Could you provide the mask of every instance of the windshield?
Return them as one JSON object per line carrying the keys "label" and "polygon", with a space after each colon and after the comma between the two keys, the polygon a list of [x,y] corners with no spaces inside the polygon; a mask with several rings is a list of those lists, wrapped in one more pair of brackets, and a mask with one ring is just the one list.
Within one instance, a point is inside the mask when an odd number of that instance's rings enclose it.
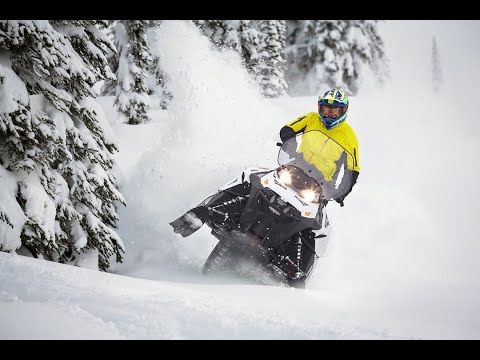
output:
{"label": "windshield", "polygon": [[340,197],[347,192],[352,181],[352,173],[349,169],[353,169],[354,159],[352,155],[340,145],[321,131],[314,130],[300,134],[295,137],[288,140],[282,145],[278,155],[278,163],[282,166],[290,165],[300,169],[308,176],[315,180],[322,187],[322,199],[331,200]]}

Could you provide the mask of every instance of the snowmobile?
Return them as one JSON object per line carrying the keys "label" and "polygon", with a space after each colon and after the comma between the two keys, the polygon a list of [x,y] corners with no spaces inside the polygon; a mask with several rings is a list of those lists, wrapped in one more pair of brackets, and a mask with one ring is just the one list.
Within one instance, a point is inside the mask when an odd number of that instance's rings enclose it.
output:
{"label": "snowmobile", "polygon": [[229,182],[198,205],[170,223],[175,232],[184,237],[189,236],[206,224],[211,230],[211,234],[217,238],[218,242],[206,260],[202,271],[204,275],[228,273],[241,274],[256,274],[256,279],[265,284],[283,285],[298,288],[305,288],[319,257],[315,250],[315,239],[327,235],[321,231],[329,226],[325,208],[328,202],[345,194],[352,181],[351,172],[347,170],[354,161],[354,157],[345,149],[321,131],[309,131],[281,143],[276,143],[280,148],[278,155],[278,167],[272,169],[264,168],[249,168],[243,171],[241,175]]}

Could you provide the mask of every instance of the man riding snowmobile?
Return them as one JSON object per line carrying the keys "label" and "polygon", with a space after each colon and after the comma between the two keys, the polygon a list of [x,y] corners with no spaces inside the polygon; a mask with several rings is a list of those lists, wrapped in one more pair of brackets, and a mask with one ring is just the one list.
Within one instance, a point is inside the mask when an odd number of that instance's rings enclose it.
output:
{"label": "man riding snowmobile", "polygon": [[185,237],[190,235],[206,223],[212,230],[212,234],[220,240],[205,263],[203,270],[205,274],[218,270],[223,271],[234,268],[240,257],[254,257],[264,266],[281,275],[289,286],[305,287],[306,280],[311,274],[317,256],[315,252],[315,237],[324,237],[324,233],[318,235],[314,232],[328,226],[325,210],[328,200],[334,199],[343,206],[344,199],[350,193],[359,175],[358,143],[353,129],[345,122],[349,103],[348,98],[342,90],[331,89],[318,98],[318,113],[312,112],[299,117],[281,129],[280,136],[283,142],[279,155],[280,168],[274,170],[249,168],[240,176],[220,189],[218,193],[206,199],[202,203],[171,223],[174,231]]}

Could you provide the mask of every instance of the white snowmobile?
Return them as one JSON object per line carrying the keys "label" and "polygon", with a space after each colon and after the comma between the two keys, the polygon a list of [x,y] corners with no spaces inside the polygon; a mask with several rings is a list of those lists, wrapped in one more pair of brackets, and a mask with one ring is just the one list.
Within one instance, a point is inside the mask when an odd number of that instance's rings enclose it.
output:
{"label": "white snowmobile", "polygon": [[211,232],[219,241],[208,257],[203,268],[203,274],[208,275],[218,273],[231,272],[244,275],[248,269],[256,269],[253,273],[263,275],[256,278],[265,284],[282,284],[293,287],[304,288],[316,264],[318,257],[315,251],[315,237],[327,236],[321,233],[316,235],[314,231],[328,228],[328,221],[324,208],[328,201],[341,197],[350,188],[352,180],[351,172],[347,168],[347,164],[353,164],[354,156],[321,131],[310,131],[276,145],[281,146],[278,156],[279,167],[274,169],[252,168],[247,169],[238,177],[225,185],[215,194],[209,197],[170,224],[175,232],[186,238],[205,224],[211,228]]}

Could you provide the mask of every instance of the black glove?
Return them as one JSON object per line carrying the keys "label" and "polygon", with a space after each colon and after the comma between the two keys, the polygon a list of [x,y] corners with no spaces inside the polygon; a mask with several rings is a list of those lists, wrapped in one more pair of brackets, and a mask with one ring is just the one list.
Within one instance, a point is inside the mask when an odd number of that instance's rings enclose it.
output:
{"label": "black glove", "polygon": [[288,126],[284,126],[280,131],[280,137],[283,143],[290,139],[295,137],[296,135],[295,131],[290,127]]}

